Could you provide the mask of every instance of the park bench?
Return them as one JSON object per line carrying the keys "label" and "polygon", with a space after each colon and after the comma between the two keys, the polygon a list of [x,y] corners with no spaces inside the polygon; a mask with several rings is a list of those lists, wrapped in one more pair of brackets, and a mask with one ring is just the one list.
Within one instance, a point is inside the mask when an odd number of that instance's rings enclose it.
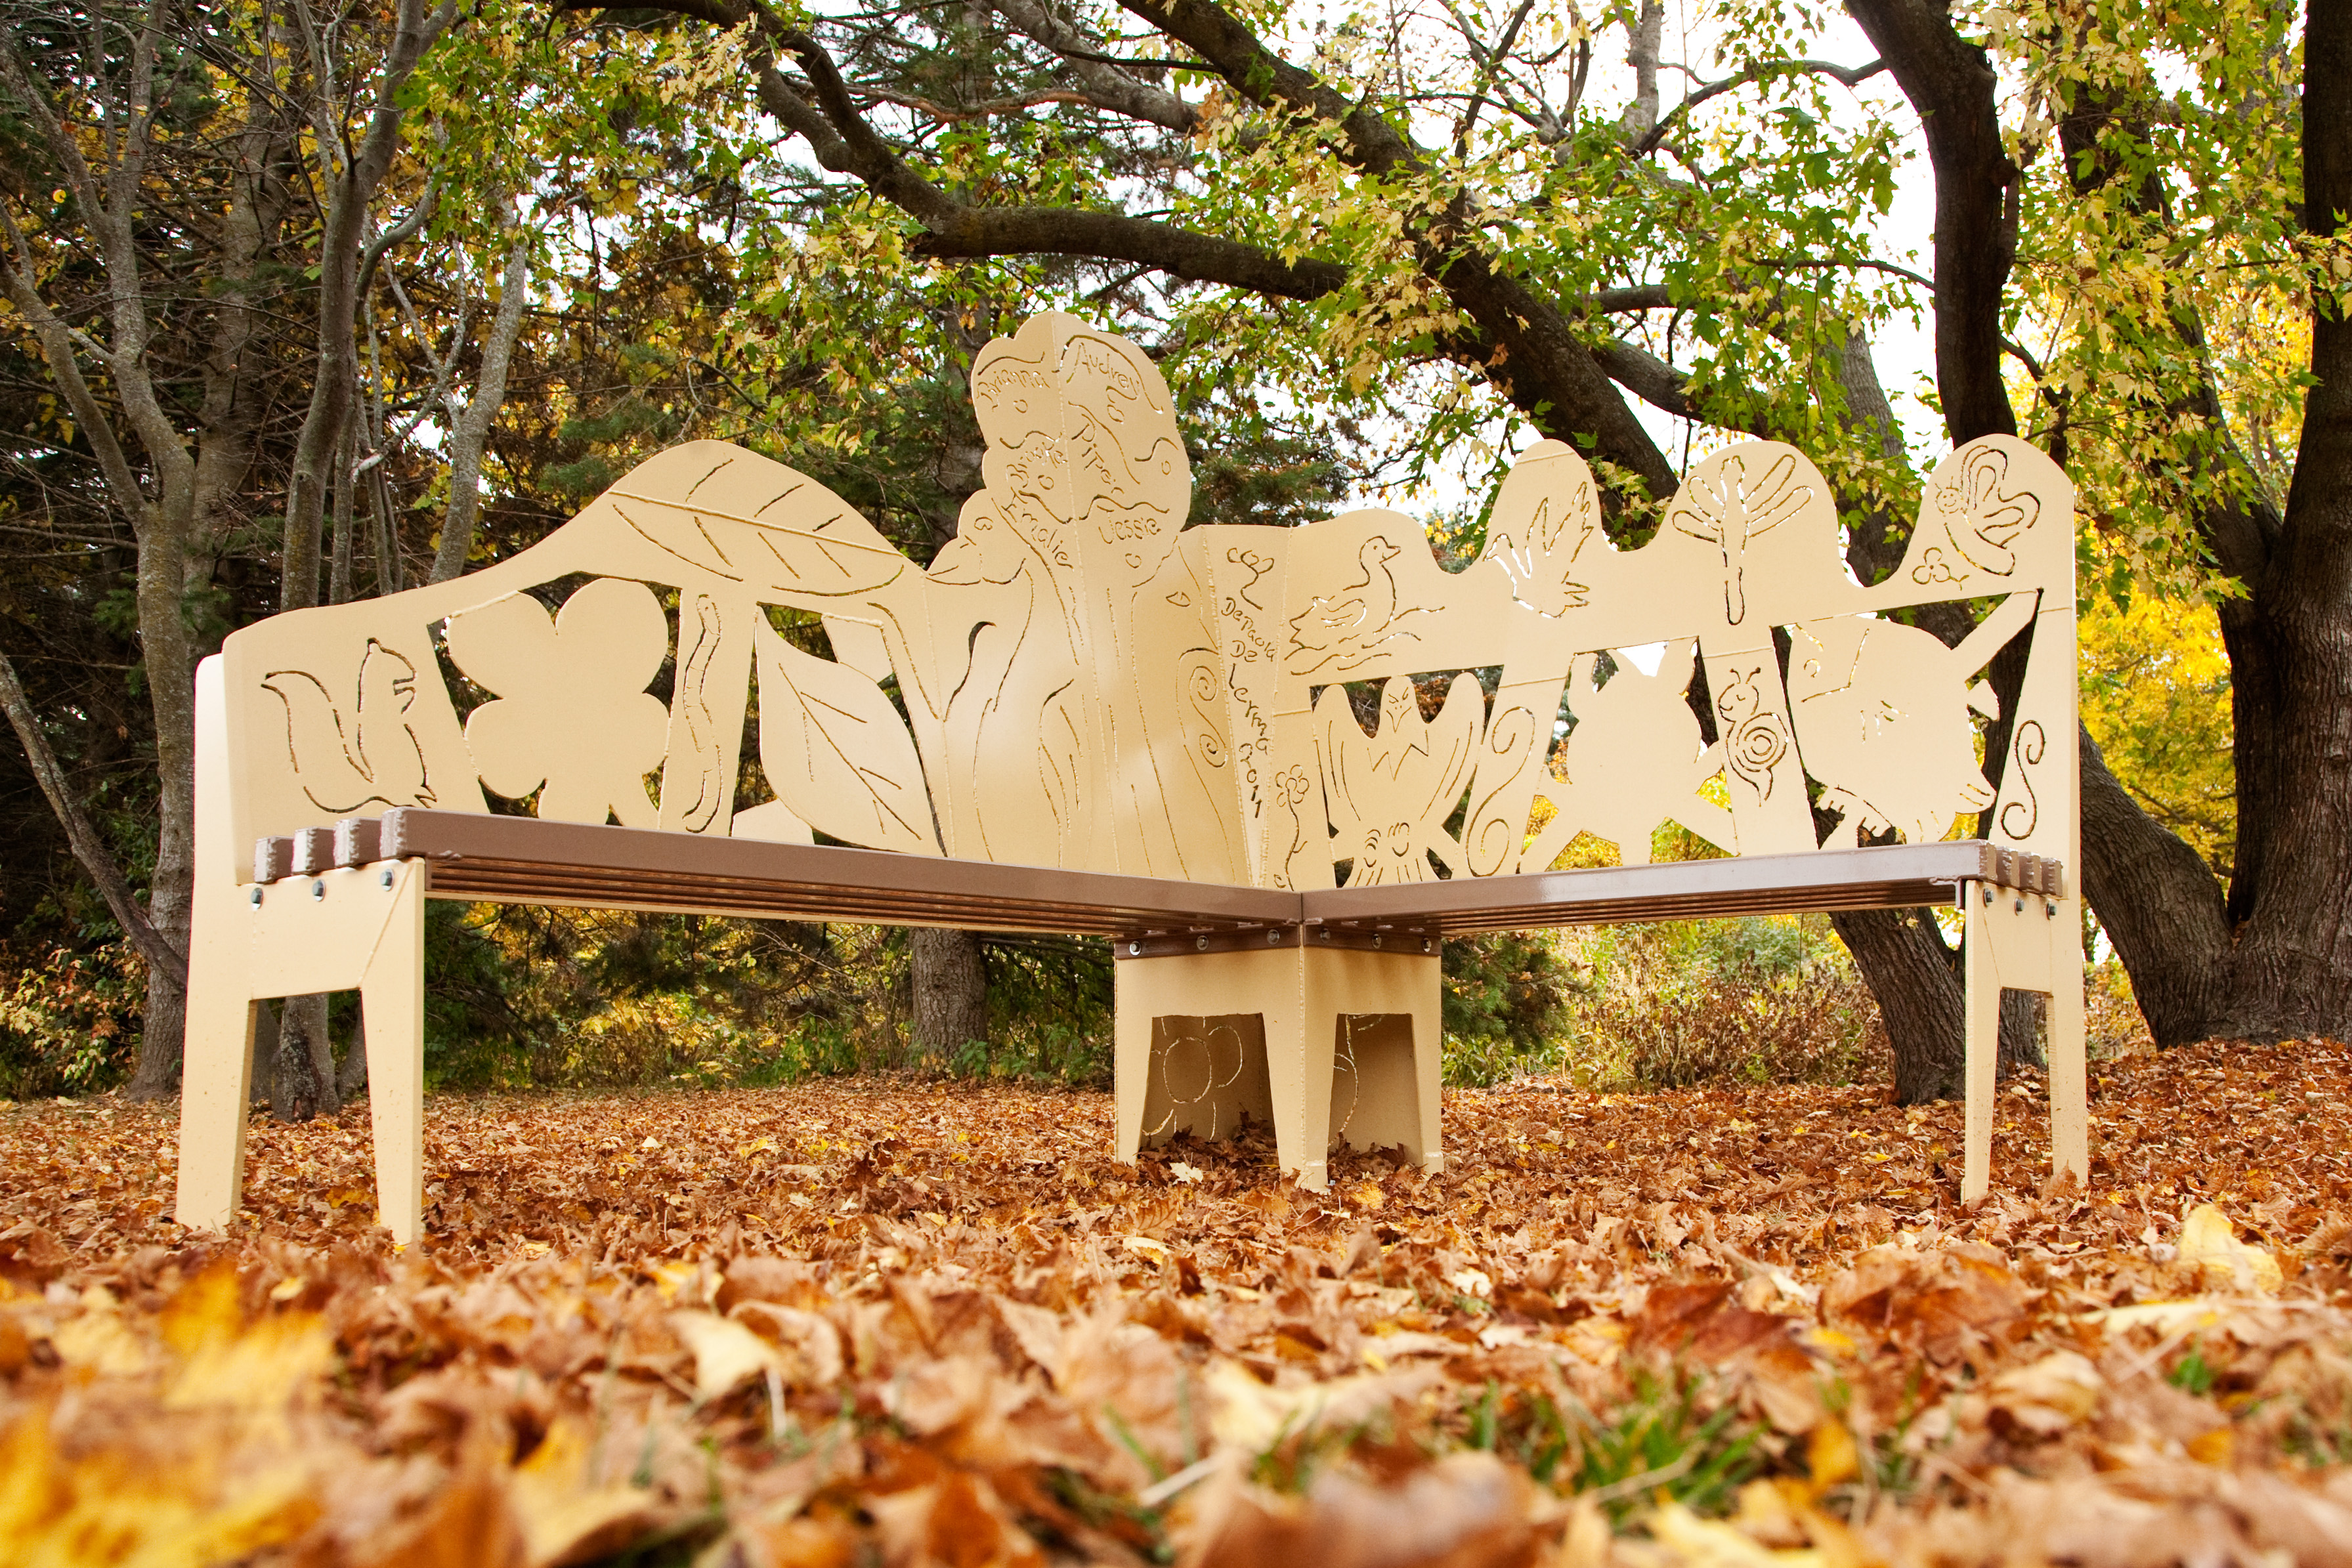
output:
{"label": "park bench", "polygon": [[[1830,486],[1794,448],[1747,442],[1697,462],[1643,546],[1621,550],[1602,533],[1597,488],[1572,449],[1546,441],[1518,459],[1496,495],[1478,559],[1448,571],[1410,518],[1367,509],[1299,528],[1184,524],[1190,477],[1165,386],[1139,351],[1069,317],[1043,315],[988,348],[971,374],[987,482],[929,567],[919,568],[814,480],[734,446],[693,442],[645,462],[537,546],[453,582],[277,617],[235,632],[198,673],[195,892],[177,1217],[190,1226],[225,1226],[238,1207],[256,1002],[348,988],[362,993],[381,1218],[404,1241],[423,1225],[424,900],[435,898],[1101,935],[1113,939],[1118,1155],[1184,1131],[1222,1137],[1245,1115],[1273,1124],[1281,1165],[1318,1188],[1339,1141],[1439,1165],[1440,949],[1447,936],[1539,925],[1956,904],[1968,955],[1966,1198],[1987,1190],[2000,991],[2046,994],[2053,1164],[2085,1179],[2071,486],[2040,453],[2004,437],[1970,443],[1931,475],[1902,570],[1880,585],[1850,576]],[[1929,602],[1966,603],[1976,628],[1955,648],[1895,615]],[[1654,830],[1675,823],[1721,854],[1649,864]],[[1620,865],[1552,871],[1571,845],[1614,844]],[[2005,686],[1979,677],[2012,647]],[[1973,812],[1988,838],[1949,836]]]}

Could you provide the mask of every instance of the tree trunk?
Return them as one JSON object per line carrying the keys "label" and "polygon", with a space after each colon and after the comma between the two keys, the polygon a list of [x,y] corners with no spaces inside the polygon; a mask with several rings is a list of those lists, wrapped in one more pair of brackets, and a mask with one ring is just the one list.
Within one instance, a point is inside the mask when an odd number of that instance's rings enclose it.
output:
{"label": "tree trunk", "polygon": [[351,1105],[365,1090],[368,1083],[366,1038],[364,1015],[363,1011],[355,1014],[352,1039],[334,1079],[335,1095],[340,1105]]}
{"label": "tree trunk", "polygon": [[[2352,328],[2325,290],[2313,301],[2310,385],[2285,511],[2215,505],[2199,522],[2218,562],[2249,591],[2217,606],[2231,673],[2238,852],[2226,893],[2196,855],[2131,801],[2092,744],[2083,746],[2084,890],[2127,968],[2154,1039],[2165,1046],[2213,1038],[2271,1040],[2352,1037]],[[2352,16],[2344,6],[2312,5],[2305,15],[2302,220],[2315,237],[2335,237],[2352,198]]]}
{"label": "tree trunk", "polygon": [[[979,936],[971,932],[914,927],[910,932],[913,1000],[912,1043],[917,1061],[934,1066],[948,1064],[968,1044],[988,1040],[987,984]],[[951,416],[940,425],[941,440],[935,469],[940,505],[920,508],[940,546],[956,537],[962,504],[983,487],[985,446],[966,417]],[[992,328],[992,313],[982,310],[950,323],[948,331],[961,351],[961,368],[951,362],[943,380],[952,386],[985,346]]]}
{"label": "tree trunk", "polygon": [[352,599],[353,538],[356,445],[353,436],[356,421],[347,421],[344,438],[338,455],[332,480],[331,514],[331,547],[328,575],[328,603],[341,604]]}
{"label": "tree trunk", "polygon": [[429,580],[436,583],[451,580],[464,572],[477,530],[481,465],[493,423],[501,404],[528,295],[530,249],[527,238],[516,239],[504,269],[501,297],[484,344],[480,371],[473,396],[454,422],[450,434],[451,459],[450,491],[441,539]]}
{"label": "tree trunk", "polygon": [[273,1063],[273,1113],[280,1120],[298,1123],[337,1111],[336,1075],[328,1025],[328,999],[323,994],[287,998],[282,1005],[278,1042]]}
{"label": "tree trunk", "polygon": [[256,1002],[249,1085],[249,1103],[257,1105],[266,1103],[276,1105],[275,1068],[279,1032],[278,1005],[274,999]]}
{"label": "tree trunk", "polygon": [[1948,948],[1931,916],[1922,910],[1874,910],[1832,914],[1832,925],[1862,970],[1879,1008],[1895,1055],[1895,1092],[1897,1103],[1911,1104],[1957,1096],[1962,1091],[1964,996]]}
{"label": "tree trunk", "polygon": [[917,928],[910,933],[913,961],[913,1047],[918,1061],[930,1066],[945,1066],[969,1044],[987,1041],[986,976],[978,935],[960,930]]}
{"label": "tree trunk", "polygon": [[[159,768],[158,846],[149,887],[148,917],[154,929],[183,955],[190,951],[193,896],[194,762],[194,641],[184,609],[188,573],[187,528],[184,520],[160,518],[151,524],[139,553],[138,581],[140,640],[154,725]],[[125,1096],[135,1101],[166,1098],[177,1092],[185,1022],[185,994],[167,977],[150,968],[141,1051]],[[182,506],[157,508],[166,513],[194,509],[192,493]]]}
{"label": "tree trunk", "polygon": [[[1958,1097],[1964,1091],[1966,1009],[1959,951],[1946,940],[1931,913],[1924,909],[1833,913],[1832,923],[1863,973],[1878,1005],[1895,1058],[1895,1102],[1907,1105]],[[2043,1009],[2038,996],[2004,989],[2000,1009],[1997,1073],[2004,1078],[2020,1068],[2046,1065],[2038,1040]]]}

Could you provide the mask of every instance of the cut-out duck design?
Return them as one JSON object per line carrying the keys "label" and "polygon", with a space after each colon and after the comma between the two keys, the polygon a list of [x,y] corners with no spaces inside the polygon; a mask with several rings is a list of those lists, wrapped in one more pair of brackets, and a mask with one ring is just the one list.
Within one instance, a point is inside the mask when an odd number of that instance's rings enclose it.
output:
{"label": "cut-out duck design", "polygon": [[1390,564],[1401,555],[1401,548],[1381,535],[1365,538],[1358,552],[1359,576],[1329,594],[1313,594],[1307,607],[1290,620],[1292,671],[1295,674],[1313,674],[1328,668],[1339,674],[1361,665],[1390,643],[1402,637],[1418,641],[1417,634],[1401,628],[1398,622],[1421,612],[1412,609],[1399,611],[1397,585]]}
{"label": "cut-out duck design", "polygon": [[286,705],[290,757],[298,779],[310,801],[323,810],[347,813],[375,803],[388,808],[436,804],[420,744],[404,716],[415,699],[415,667],[408,658],[370,638],[361,660],[355,684],[354,711],[350,718],[317,676],[304,670],[272,671],[261,684]]}

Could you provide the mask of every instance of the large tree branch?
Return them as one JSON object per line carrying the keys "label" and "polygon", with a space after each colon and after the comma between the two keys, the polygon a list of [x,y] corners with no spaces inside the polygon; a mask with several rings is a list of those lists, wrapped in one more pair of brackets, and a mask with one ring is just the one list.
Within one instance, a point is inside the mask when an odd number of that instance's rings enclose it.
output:
{"label": "large tree branch", "polygon": [[821,61],[837,90],[828,94],[812,72],[812,91],[830,99],[849,124],[812,102],[772,66],[761,68],[756,84],[762,106],[810,143],[821,164],[832,172],[852,175],[926,225],[910,247],[919,254],[941,259],[971,259],[1009,255],[1072,254],[1128,262],[1191,280],[1228,285],[1277,297],[1303,299],[1318,298],[1342,286],[1347,270],[1338,264],[1313,260],[1288,262],[1256,247],[1165,224],[1087,209],[973,206],[961,203],[908,166],[861,119],[823,50],[806,42],[802,62]]}
{"label": "large tree branch", "polygon": [[991,0],[992,6],[1012,27],[1061,57],[1083,88],[1087,99],[1097,106],[1181,134],[1191,135],[1199,124],[1198,110],[1175,95],[1144,82],[1113,65],[1096,50],[1095,43],[1051,12],[1040,0]]}
{"label": "large tree branch", "polygon": [[[821,119],[831,151],[810,137],[826,168],[854,174],[876,193],[929,225],[951,219],[963,204],[908,166],[863,117],[829,53],[813,37],[794,29],[778,29],[775,41],[792,51],[806,73],[814,103],[810,107],[772,70],[761,71],[762,101],[805,136]],[[791,119],[770,95],[770,78],[785,88],[785,97],[803,105]]]}
{"label": "large tree branch", "polygon": [[1995,73],[1983,49],[1961,38],[1947,8],[1929,0],[1847,0],[1847,5],[1920,118],[1936,182],[1934,289],[1937,382],[1951,440],[1956,446],[1988,434],[2015,434],[2017,422],[2000,375],[2001,302],[2016,251],[2018,169],[2005,149],[1998,119]]}
{"label": "large tree branch", "polygon": [[1347,268],[1336,263],[1309,259],[1286,263],[1272,253],[1214,235],[1124,215],[1082,209],[970,207],[917,240],[912,248],[919,254],[946,259],[1026,254],[1069,254],[1133,263],[1184,279],[1231,286],[1277,298],[1312,299],[1339,289],[1347,278]]}
{"label": "large tree branch", "polygon": [[[866,120],[835,61],[815,38],[726,0],[659,0],[665,8],[732,26],[755,18],[766,39],[790,52],[807,75],[804,89],[763,60],[754,78],[761,103],[788,129],[806,140],[823,167],[852,177],[925,225],[914,246],[921,254],[961,257],[1034,252],[1087,255],[1164,268],[1178,277],[1224,283],[1282,298],[1315,298],[1337,287],[1346,273],[1334,263],[1283,261],[1250,246],[1118,215],[1057,209],[996,210],[969,206],[912,168]],[[1668,494],[1676,481],[1672,468],[1560,309],[1497,268],[1467,240],[1469,211],[1460,201],[1437,222],[1408,231],[1421,266],[1477,327],[1451,336],[1446,351],[1484,370],[1545,434],[1579,443],[1638,478],[1653,497]],[[1210,0],[1122,0],[1133,14],[1193,49],[1240,94],[1261,105],[1331,125],[1346,161],[1368,173],[1411,175],[1424,172],[1423,154],[1378,115],[1349,104],[1307,72],[1272,54],[1243,24]]]}
{"label": "large tree branch", "polygon": [[1610,339],[1593,349],[1596,360],[1610,377],[1652,406],[1677,418],[1700,419],[1700,411],[1687,391],[1687,373],[1646,350],[1622,339]]}

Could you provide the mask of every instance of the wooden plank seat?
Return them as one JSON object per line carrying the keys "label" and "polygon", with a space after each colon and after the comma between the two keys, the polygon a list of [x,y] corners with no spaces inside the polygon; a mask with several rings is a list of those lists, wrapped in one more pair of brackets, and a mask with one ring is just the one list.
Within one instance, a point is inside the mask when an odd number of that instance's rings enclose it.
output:
{"label": "wooden plank seat", "polygon": [[[1570,446],[1543,441],[1520,456],[1493,498],[1475,560],[1449,570],[1414,519],[1363,509],[1299,528],[1197,525],[1173,403],[1148,356],[1071,318],[1042,315],[984,350],[971,374],[986,483],[927,568],[807,476],[736,446],[692,442],[649,459],[534,547],[446,583],[275,617],[232,633],[196,681],[195,878],[177,1216],[220,1226],[237,1213],[257,1002],[356,987],[363,1010],[381,1216],[404,1241],[422,1227],[423,906],[432,897],[1108,936],[1115,944],[1117,1156],[1183,1132],[1223,1137],[1244,1116],[1273,1123],[1281,1166],[1317,1188],[1339,1142],[1440,1165],[1440,956],[1447,937],[1521,927],[1959,903],[1965,938],[1968,1120],[1962,1196],[1987,1191],[2000,991],[2048,995],[2053,1166],[2087,1180],[2079,906],[2073,489],[2044,455],[2004,436],[1969,443],[1930,474],[1901,567],[1873,585],[1846,570],[1831,484],[1793,447],[1745,442],[1697,460],[1638,549],[1609,539],[1592,475]],[[1654,845],[1692,838],[1720,853],[1651,865]],[[1623,864],[1561,871],[1612,846]]]}
{"label": "wooden plank seat", "polygon": [[1981,883],[2053,905],[2064,892],[2060,864],[1978,841],[1872,846],[1827,852],[1670,862],[1304,892],[901,855],[851,847],[714,841],[651,831],[399,808],[381,815],[257,841],[254,861],[257,884],[296,883],[322,873],[406,859],[421,862],[425,897],[724,915],[1089,935],[1117,938],[1118,958],[1322,940],[1364,943],[1542,927],[1952,904],[1965,885]]}

